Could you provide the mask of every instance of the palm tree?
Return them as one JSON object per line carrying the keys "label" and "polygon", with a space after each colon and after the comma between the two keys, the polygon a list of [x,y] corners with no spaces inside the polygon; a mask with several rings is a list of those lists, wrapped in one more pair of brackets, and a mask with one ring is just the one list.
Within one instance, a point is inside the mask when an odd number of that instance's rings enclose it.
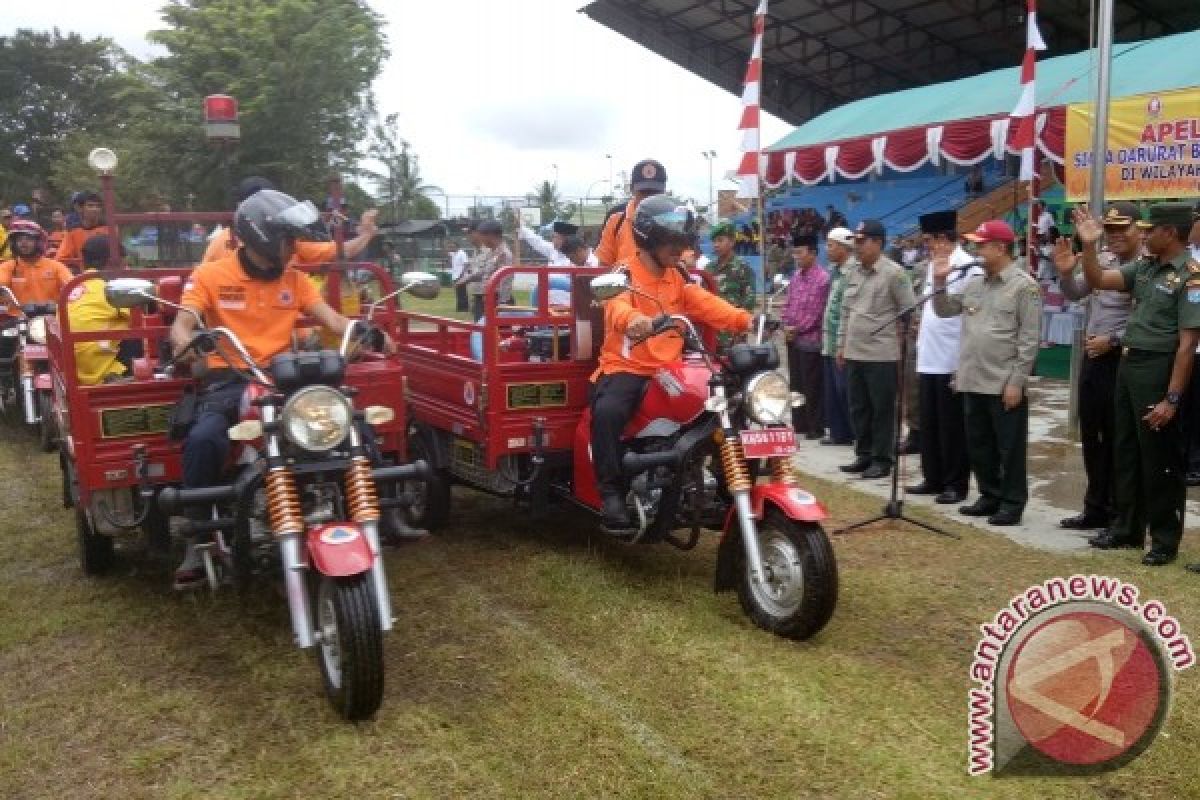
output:
{"label": "palm tree", "polygon": [[442,192],[441,188],[423,182],[419,166],[419,157],[411,151],[411,145],[398,134],[396,114],[392,114],[374,125],[368,155],[383,165],[383,171],[365,169],[359,170],[376,182],[381,203],[386,210],[383,215],[386,221],[394,223],[406,219],[436,217],[441,216],[438,207],[428,196],[428,192]]}
{"label": "palm tree", "polygon": [[556,219],[569,219],[575,210],[569,208],[563,203],[556,184],[546,180],[534,188],[534,202],[540,207],[543,224]]}

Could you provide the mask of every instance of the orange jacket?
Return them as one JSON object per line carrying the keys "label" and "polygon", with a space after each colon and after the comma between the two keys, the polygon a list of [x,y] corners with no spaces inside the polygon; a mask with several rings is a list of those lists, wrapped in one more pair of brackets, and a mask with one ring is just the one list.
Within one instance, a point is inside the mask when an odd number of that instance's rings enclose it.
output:
{"label": "orange jacket", "polygon": [[[682,354],[683,339],[668,332],[635,345],[624,334],[631,320],[638,314],[653,318],[661,312],[658,305],[649,298],[627,291],[605,303],[605,336],[599,359],[599,367],[592,379],[600,375],[621,372],[650,376],[665,364],[678,359]],[[658,300],[668,314],[682,314],[697,322],[723,331],[742,332],[751,326],[752,314],[734,306],[698,285],[686,280],[677,268],[669,268],[658,278],[643,264],[639,252],[627,265],[631,285],[643,293]]]}
{"label": "orange jacket", "polygon": [[[0,285],[8,286],[21,304],[38,303],[57,303],[62,289],[73,277],[69,269],[56,260],[42,257],[32,264],[24,260],[12,260],[0,264]],[[0,301],[0,306],[4,305],[5,295]]]}
{"label": "orange jacket", "polygon": [[[223,326],[232,330],[242,341],[248,352],[259,365],[265,365],[271,358],[289,347],[296,322],[301,316],[323,301],[317,288],[309,276],[293,268],[286,269],[280,277],[272,281],[252,279],[242,268],[237,252],[232,252],[223,259],[203,263],[192,272],[185,287],[181,304],[199,310],[210,327]],[[218,354],[209,355],[209,366],[220,369],[227,363]]]}
{"label": "orange jacket", "polygon": [[607,266],[630,263],[637,256],[637,247],[633,237],[633,225],[636,209],[636,201],[632,199],[627,203],[624,212],[613,213],[606,222],[598,244],[595,250],[595,256],[600,264]]}
{"label": "orange jacket", "polygon": [[107,234],[107,228],[101,225],[91,228],[78,227],[67,231],[57,249],[55,256],[56,260],[77,260],[82,258],[82,248],[85,242],[93,236]]}

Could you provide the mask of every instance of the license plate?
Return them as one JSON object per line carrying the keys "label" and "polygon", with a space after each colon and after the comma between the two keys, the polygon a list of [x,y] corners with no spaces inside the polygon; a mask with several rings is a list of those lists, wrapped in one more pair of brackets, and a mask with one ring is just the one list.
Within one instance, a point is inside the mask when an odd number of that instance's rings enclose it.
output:
{"label": "license plate", "polygon": [[740,437],[746,457],[751,458],[791,457],[796,451],[795,434],[791,428],[771,428],[756,430],[745,430],[740,433]]}

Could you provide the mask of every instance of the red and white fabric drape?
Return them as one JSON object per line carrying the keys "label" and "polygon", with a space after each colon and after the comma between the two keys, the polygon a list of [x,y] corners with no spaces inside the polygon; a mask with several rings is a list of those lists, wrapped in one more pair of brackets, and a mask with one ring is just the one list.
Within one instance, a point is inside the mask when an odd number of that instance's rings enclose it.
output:
{"label": "red and white fabric drape", "polygon": [[1026,48],[1021,70],[1021,94],[1017,104],[1010,116],[1015,128],[1012,145],[1020,151],[1021,161],[1019,180],[1025,181],[1033,180],[1035,174],[1034,159],[1036,141],[1035,122],[1036,100],[1036,52],[1047,48],[1037,25],[1036,0],[1027,0],[1026,31]]}
{"label": "red and white fabric drape", "polygon": [[745,78],[742,99],[742,116],[738,127],[742,135],[741,147],[742,159],[734,175],[740,186],[737,197],[742,198],[758,198],[760,189],[759,183],[762,172],[760,120],[761,109],[762,48],[767,12],[767,0],[760,0],[754,18],[754,43]]}
{"label": "red and white fabric drape", "polygon": [[[766,154],[765,181],[770,188],[775,188],[789,181],[810,185],[838,179],[856,180],[872,173],[882,174],[885,169],[909,173],[929,163],[936,165],[943,161],[968,166],[1008,154],[1019,155],[1022,149],[1016,141],[1017,127],[1005,116],[959,120],[927,126],[886,132],[870,136],[787,150],[772,151]],[[1036,146],[1044,156],[1061,165],[1064,146],[1066,119],[1065,106],[1038,111],[1032,118]]]}

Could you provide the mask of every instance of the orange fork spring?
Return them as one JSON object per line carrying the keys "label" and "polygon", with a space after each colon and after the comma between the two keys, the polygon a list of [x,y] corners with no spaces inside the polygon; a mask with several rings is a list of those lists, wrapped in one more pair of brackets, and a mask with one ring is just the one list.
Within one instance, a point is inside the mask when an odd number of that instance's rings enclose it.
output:
{"label": "orange fork spring", "polygon": [[770,459],[770,466],[773,482],[785,485],[792,486],[799,485],[793,469],[788,459],[777,457]]}
{"label": "orange fork spring", "polygon": [[720,454],[727,487],[730,492],[744,491],[750,489],[752,485],[741,441],[736,437],[725,437],[720,446]]}
{"label": "orange fork spring", "polygon": [[268,472],[266,478],[267,506],[272,528],[277,535],[296,534],[304,533],[303,513],[291,472],[286,467],[276,467]]}
{"label": "orange fork spring", "polygon": [[350,517],[356,522],[361,523],[380,520],[380,514],[376,488],[369,463],[365,457],[357,456],[353,460],[346,474],[346,492]]}

